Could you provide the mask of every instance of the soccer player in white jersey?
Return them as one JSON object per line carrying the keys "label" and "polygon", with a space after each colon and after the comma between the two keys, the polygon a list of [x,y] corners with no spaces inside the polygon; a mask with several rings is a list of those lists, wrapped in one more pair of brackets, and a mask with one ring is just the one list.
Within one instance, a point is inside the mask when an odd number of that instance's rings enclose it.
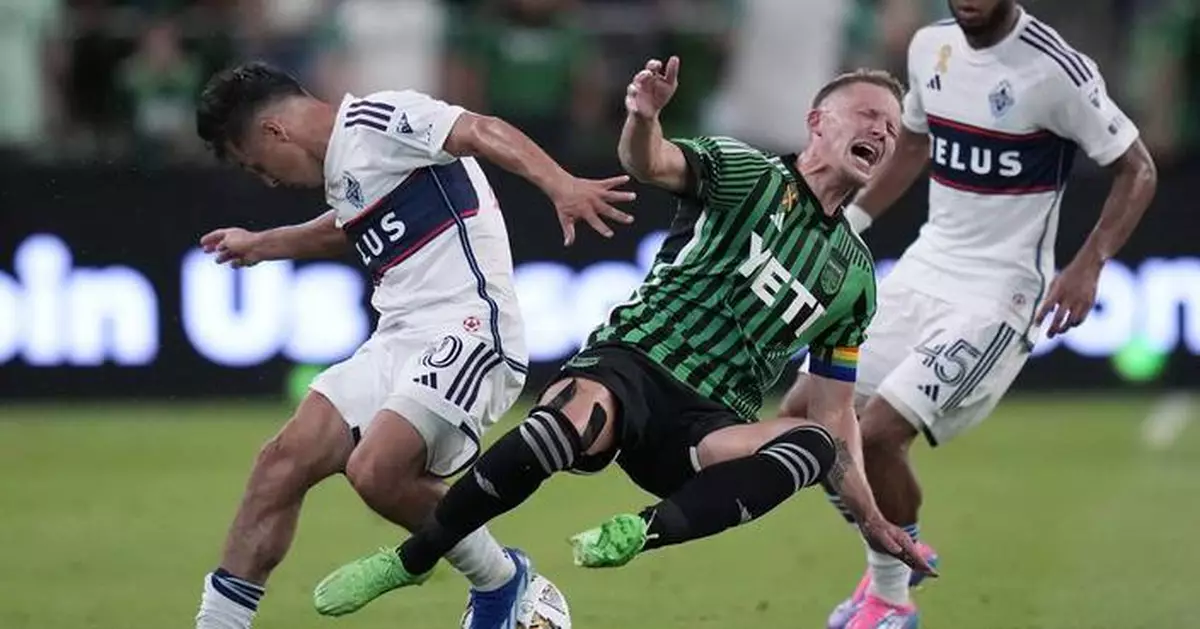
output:
{"label": "soccer player in white jersey", "polygon": [[[413,530],[429,516],[446,488],[441,479],[458,473],[476,457],[482,432],[508,409],[523,388],[527,360],[505,225],[496,200],[474,154],[530,180],[553,200],[568,245],[574,240],[574,223],[581,219],[606,236],[612,234],[602,217],[628,223],[632,218],[609,204],[633,199],[633,193],[615,190],[627,177],[595,181],[574,178],[517,129],[495,118],[475,114],[414,91],[386,91],[329,104],[310,96],[291,76],[261,64],[248,64],[216,74],[202,94],[197,111],[198,134],[219,157],[239,164],[271,185],[324,187],[330,210],[310,222],[254,233],[232,227],[205,235],[201,244],[222,263],[244,266],[271,259],[331,257],[353,250],[376,284],[371,302],[380,315],[377,331],[351,357],[320,374],[290,420],[260,451],[226,542],[219,568],[206,576],[197,629],[248,629],[269,575],[289,549],[305,492],[326,477],[342,472],[369,507],[396,524]],[[528,559],[516,549],[502,549],[483,527],[461,542],[446,559],[471,581],[474,629],[511,629],[522,593],[532,575]]]}
{"label": "soccer player in white jersey", "polygon": [[[922,495],[907,452],[919,433],[933,446],[942,445],[986,418],[1025,364],[1044,318],[1049,317],[1048,336],[1060,335],[1083,321],[1093,306],[1101,268],[1128,239],[1155,193],[1156,169],[1133,124],[1109,98],[1097,66],[1011,0],[948,0],[954,18],[917,31],[908,55],[909,86],[896,154],[865,187],[845,214],[861,232],[915,181],[927,163],[930,167],[929,216],[918,237],[879,286],[877,313],[861,351],[857,392],[866,471],[885,518],[906,527],[915,539]],[[910,568],[868,547],[868,570],[852,597],[837,607],[827,625],[835,629],[911,629],[917,626],[916,607],[909,601]],[[1068,265],[1055,275],[1054,251],[1060,201],[1073,158],[1078,150],[1115,173],[1111,191],[1093,231]],[[802,416],[808,399],[803,375],[786,397],[782,414]],[[922,552],[931,560],[937,555],[926,545]]]}

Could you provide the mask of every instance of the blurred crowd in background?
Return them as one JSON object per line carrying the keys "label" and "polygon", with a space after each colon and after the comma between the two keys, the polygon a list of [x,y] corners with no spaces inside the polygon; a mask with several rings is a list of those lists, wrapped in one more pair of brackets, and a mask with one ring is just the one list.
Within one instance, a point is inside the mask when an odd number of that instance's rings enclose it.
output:
{"label": "blurred crowd in background", "polygon": [[[626,82],[648,57],[678,54],[683,60],[680,90],[663,117],[668,134],[725,133],[777,151],[793,150],[805,143],[804,112],[819,85],[840,70],[863,66],[885,67],[903,77],[908,37],[923,24],[949,15],[945,0],[0,0],[0,157],[28,160],[129,163],[147,165],[208,161],[193,132],[193,104],[208,75],[233,62],[261,58],[297,74],[315,94],[338,102],[342,94],[411,87],[514,122],[562,158],[612,152]],[[1115,98],[1140,124],[1146,141],[1164,163],[1200,147],[1200,0],[1027,0],[1022,4],[1099,63]]]}

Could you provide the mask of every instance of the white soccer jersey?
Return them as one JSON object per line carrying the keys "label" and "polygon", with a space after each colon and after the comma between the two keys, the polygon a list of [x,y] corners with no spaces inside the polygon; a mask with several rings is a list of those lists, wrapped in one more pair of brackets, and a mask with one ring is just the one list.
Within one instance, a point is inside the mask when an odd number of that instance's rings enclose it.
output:
{"label": "white soccer jersey", "polygon": [[418,329],[461,325],[471,332],[490,330],[497,349],[511,365],[522,370],[526,361],[522,324],[513,284],[513,267],[506,229],[495,195],[474,158],[457,158],[444,151],[444,142],[463,110],[414,91],[383,91],[361,98],[347,94],[341,103],[327,151],[324,167],[327,202],[336,210],[338,226],[344,230],[376,286],[371,301],[380,314],[379,329],[405,328]]}
{"label": "white soccer jersey", "polygon": [[1014,31],[994,47],[975,51],[951,19],[923,28],[912,38],[908,59],[910,88],[904,104],[903,124],[911,131],[929,134],[931,159],[928,221],[894,269],[922,290],[953,303],[973,299],[1007,308],[1013,317],[1029,320],[1055,274],[1054,249],[1061,198],[1077,147],[1102,166],[1113,162],[1135,142],[1139,131],[1110,99],[1095,62],[1068,46],[1054,30],[1022,11]]}

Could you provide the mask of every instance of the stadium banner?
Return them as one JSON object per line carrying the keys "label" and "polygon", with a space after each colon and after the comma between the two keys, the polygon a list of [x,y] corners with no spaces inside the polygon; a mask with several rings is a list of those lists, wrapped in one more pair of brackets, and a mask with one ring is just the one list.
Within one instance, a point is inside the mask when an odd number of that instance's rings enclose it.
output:
{"label": "stadium banner", "polygon": [[[348,356],[372,330],[374,318],[369,305],[370,285],[354,260],[264,263],[243,271],[217,265],[197,247],[198,237],[214,227],[239,226],[255,229],[310,219],[324,209],[318,192],[266,189],[248,176],[222,169],[172,169],[135,170],[7,165],[0,173],[0,395],[7,399],[30,398],[270,395],[303,389],[315,370]],[[1199,164],[1163,173],[1158,197],[1129,245],[1104,269],[1096,309],[1086,323],[1062,338],[1040,343],[1017,385],[1019,390],[1189,386],[1200,377],[1200,251],[1195,244],[1192,207]],[[525,181],[489,170],[507,219],[533,370],[531,385],[538,386],[577,347],[614,304],[626,299],[646,272],[668,226],[674,202],[668,195],[638,187],[637,221],[608,241],[580,226],[577,245],[565,249],[550,203]],[[1109,186],[1105,173],[1086,172],[1075,175],[1066,194],[1059,224],[1058,261],[1064,265],[1092,228]],[[882,274],[913,238],[924,215],[924,186],[919,186],[866,234]],[[575,169],[597,177],[617,172],[614,164],[598,164]]]}

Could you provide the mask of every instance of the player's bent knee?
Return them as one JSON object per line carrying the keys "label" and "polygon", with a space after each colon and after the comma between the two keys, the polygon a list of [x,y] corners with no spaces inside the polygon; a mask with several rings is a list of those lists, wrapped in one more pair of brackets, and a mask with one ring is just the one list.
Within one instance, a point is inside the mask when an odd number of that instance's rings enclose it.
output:
{"label": "player's bent knee", "polygon": [[357,493],[369,500],[394,496],[399,489],[414,482],[426,472],[426,455],[430,448],[424,434],[413,424],[393,411],[385,410],[377,414],[363,439],[350,454],[345,467],[345,476]]}
{"label": "player's bent knee", "polygon": [[881,399],[875,399],[870,402],[860,418],[860,428],[864,451],[881,452],[901,452],[907,449],[915,439],[918,432],[909,421],[889,404]]}
{"label": "player's bent knee", "polygon": [[762,446],[758,453],[771,456],[786,468],[793,477],[796,491],[823,481],[835,462],[837,456],[833,438],[825,428],[817,425],[804,425],[790,430]]}
{"label": "player's bent knee", "polygon": [[584,446],[585,431],[578,428],[576,423],[561,410],[550,406],[539,406],[532,409],[527,417],[518,428],[519,433],[547,473],[571,470],[588,449]]}
{"label": "player's bent knee", "polygon": [[346,465],[345,476],[356,493],[370,504],[380,501],[385,501],[407,490],[410,484],[415,483],[418,477],[413,474],[407,473],[389,461],[373,453],[363,453],[361,456],[357,450],[350,458]]}

